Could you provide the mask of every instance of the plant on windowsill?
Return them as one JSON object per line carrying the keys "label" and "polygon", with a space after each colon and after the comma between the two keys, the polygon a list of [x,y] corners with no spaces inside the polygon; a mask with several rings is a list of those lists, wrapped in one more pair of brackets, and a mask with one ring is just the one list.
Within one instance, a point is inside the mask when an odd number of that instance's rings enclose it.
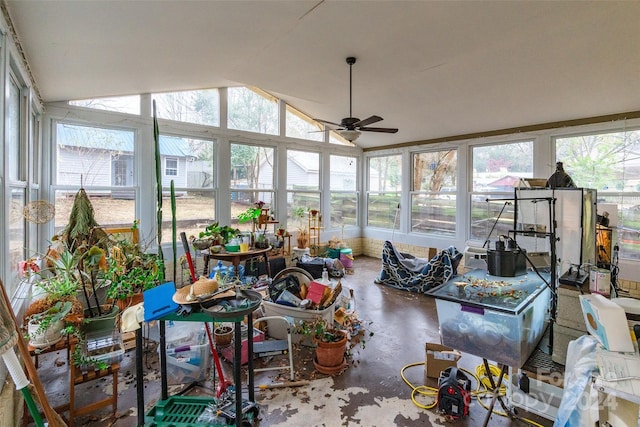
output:
{"label": "plant on windowsill", "polygon": [[292,217],[298,224],[298,233],[296,239],[297,244],[297,248],[302,249],[307,248],[309,240],[309,232],[307,227],[304,223],[303,219],[305,215],[305,209],[302,207],[297,207],[292,209]]}
{"label": "plant on windowsill", "polygon": [[253,227],[254,232],[257,224],[257,221],[260,216],[262,212],[262,208],[264,207],[265,203],[261,201],[256,202],[250,207],[245,211],[238,214],[238,223],[242,224],[244,223],[251,222]]}

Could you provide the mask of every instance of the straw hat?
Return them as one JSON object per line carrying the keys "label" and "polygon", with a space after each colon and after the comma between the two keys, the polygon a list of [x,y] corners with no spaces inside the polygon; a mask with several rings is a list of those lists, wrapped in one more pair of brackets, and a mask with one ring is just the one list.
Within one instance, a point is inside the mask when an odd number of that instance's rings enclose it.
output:
{"label": "straw hat", "polygon": [[[208,279],[204,277],[200,277],[200,279],[191,285],[184,286],[176,291],[173,296],[173,301],[180,305],[199,303],[211,298],[212,293],[218,290],[218,282],[214,279]],[[207,298],[198,299],[199,296]]]}

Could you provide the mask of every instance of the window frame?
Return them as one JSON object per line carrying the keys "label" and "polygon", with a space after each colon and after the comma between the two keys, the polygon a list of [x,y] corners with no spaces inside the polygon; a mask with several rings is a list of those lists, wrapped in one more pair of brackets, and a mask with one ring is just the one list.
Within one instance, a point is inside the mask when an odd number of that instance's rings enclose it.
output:
{"label": "window frame", "polygon": [[[360,178],[360,165],[361,163],[359,158],[354,156],[339,154],[330,154],[329,157],[329,213],[328,217],[331,225],[334,224],[333,218],[334,204],[334,195],[349,195],[353,193],[355,201],[355,224],[342,224],[341,228],[356,228],[360,226],[360,201],[361,191],[359,191]],[[333,165],[333,160],[337,157],[350,159],[354,159],[356,163],[355,172],[355,189],[341,190],[337,190],[332,187],[332,181],[337,174],[334,172]],[[336,221],[334,222],[337,224],[340,222]]]}
{"label": "window frame", "polygon": [[[367,190],[365,194],[367,208],[365,222],[362,226],[393,231],[401,230],[401,226],[402,218],[398,218],[398,214],[401,206],[403,181],[406,177],[402,174],[403,164],[403,153],[394,152],[377,155],[373,155],[366,158],[366,178]],[[398,157],[398,168],[400,172],[397,178],[398,182],[395,190],[372,190],[371,163],[373,160],[383,158],[390,158],[393,157]],[[393,215],[389,214],[388,220],[394,226],[388,227],[380,225],[372,225],[371,220],[372,197],[385,197],[390,196],[395,199],[389,205],[389,209],[393,206],[397,206]]]}
{"label": "window frame", "polygon": [[[457,221],[456,209],[457,199],[457,195],[460,184],[458,180],[458,174],[459,164],[458,157],[459,149],[456,147],[437,147],[430,150],[413,151],[409,153],[410,171],[410,188],[409,195],[410,205],[409,232],[425,235],[455,238],[459,228]],[[449,153],[454,151],[455,161],[455,171],[452,175],[455,182],[455,188],[444,191],[436,191],[429,189],[416,189],[415,177],[416,175],[416,157],[424,154],[441,153]],[[453,202],[450,209],[453,209],[453,229],[447,230],[446,228],[436,229],[432,227],[427,227],[422,230],[415,225],[420,223],[417,217],[417,208],[422,205],[416,202],[416,199],[423,199],[430,200],[439,200],[439,203],[447,204],[449,202]],[[432,219],[433,215],[427,215],[427,221],[433,221],[435,224],[448,222],[442,219]],[[427,207],[427,212],[431,209],[426,205],[422,204]],[[434,208],[439,208],[435,204]]]}
{"label": "window frame", "polygon": [[[169,177],[177,177],[179,174],[179,159],[176,157],[164,157],[164,176]],[[175,162],[175,167],[171,167],[168,165],[169,161]]]}

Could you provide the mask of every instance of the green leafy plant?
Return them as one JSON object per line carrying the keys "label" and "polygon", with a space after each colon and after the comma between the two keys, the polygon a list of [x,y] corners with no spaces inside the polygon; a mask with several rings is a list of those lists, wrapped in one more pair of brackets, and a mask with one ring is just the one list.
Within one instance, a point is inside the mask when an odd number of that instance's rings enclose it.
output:
{"label": "green leafy plant", "polygon": [[59,301],[50,307],[42,312],[33,314],[28,317],[29,323],[37,324],[38,328],[31,334],[26,334],[25,338],[28,339],[33,338],[33,336],[42,334],[53,324],[59,321],[64,320],[71,311],[72,307],[72,302],[68,301]]}
{"label": "green leafy plant", "polygon": [[263,206],[265,202],[259,201],[253,204],[253,206],[248,208],[245,212],[241,212],[238,216],[238,222],[241,223],[252,222],[256,222],[262,211]]}
{"label": "green leafy plant", "polygon": [[104,361],[94,357],[87,356],[83,351],[83,341],[79,340],[77,345],[75,345],[74,350],[72,354],[72,360],[75,366],[89,370],[89,369],[104,370],[108,368],[108,364]]}
{"label": "green leafy plant", "polygon": [[30,303],[25,312],[24,316],[25,320],[40,313],[44,313],[58,304],[69,302],[71,305],[70,313],[77,315],[82,315],[83,311],[82,305],[77,298],[77,294],[79,287],[79,283],[77,277],[77,258],[70,252],[66,250],[45,256],[48,267],[39,272],[40,279],[34,285],[41,295]]}
{"label": "green leafy plant", "polygon": [[109,267],[104,277],[111,281],[107,293],[107,297],[115,300],[121,300],[157,286],[162,281],[162,261],[155,255],[149,254],[135,256],[130,261],[124,262],[114,257],[110,257],[108,261]]}
{"label": "green leafy plant", "polygon": [[199,233],[199,239],[210,237],[214,240],[219,240],[221,244],[225,244],[234,237],[240,233],[240,230],[227,225],[221,226],[217,221],[213,223],[206,226],[204,230]]}
{"label": "green leafy plant", "polygon": [[300,320],[295,324],[294,331],[311,339],[315,342],[339,342],[345,335],[348,341],[345,351],[345,356],[351,364],[356,362],[354,355],[361,350],[364,350],[369,339],[373,337],[374,333],[371,329],[372,322],[367,320],[361,320],[354,314],[347,314],[344,317],[343,325],[339,326],[333,322],[320,317],[312,319]]}

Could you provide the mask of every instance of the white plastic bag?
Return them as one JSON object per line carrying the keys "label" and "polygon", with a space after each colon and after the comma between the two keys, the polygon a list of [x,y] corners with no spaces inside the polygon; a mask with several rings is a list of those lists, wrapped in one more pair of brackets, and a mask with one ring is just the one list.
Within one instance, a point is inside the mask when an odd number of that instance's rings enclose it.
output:
{"label": "white plastic bag", "polygon": [[567,353],[564,387],[563,395],[556,419],[553,427],[570,427],[594,425],[593,421],[592,412],[597,410],[597,398],[592,397],[590,383],[592,374],[597,370],[595,351],[598,342],[592,335],[583,335],[577,339],[569,342]]}

